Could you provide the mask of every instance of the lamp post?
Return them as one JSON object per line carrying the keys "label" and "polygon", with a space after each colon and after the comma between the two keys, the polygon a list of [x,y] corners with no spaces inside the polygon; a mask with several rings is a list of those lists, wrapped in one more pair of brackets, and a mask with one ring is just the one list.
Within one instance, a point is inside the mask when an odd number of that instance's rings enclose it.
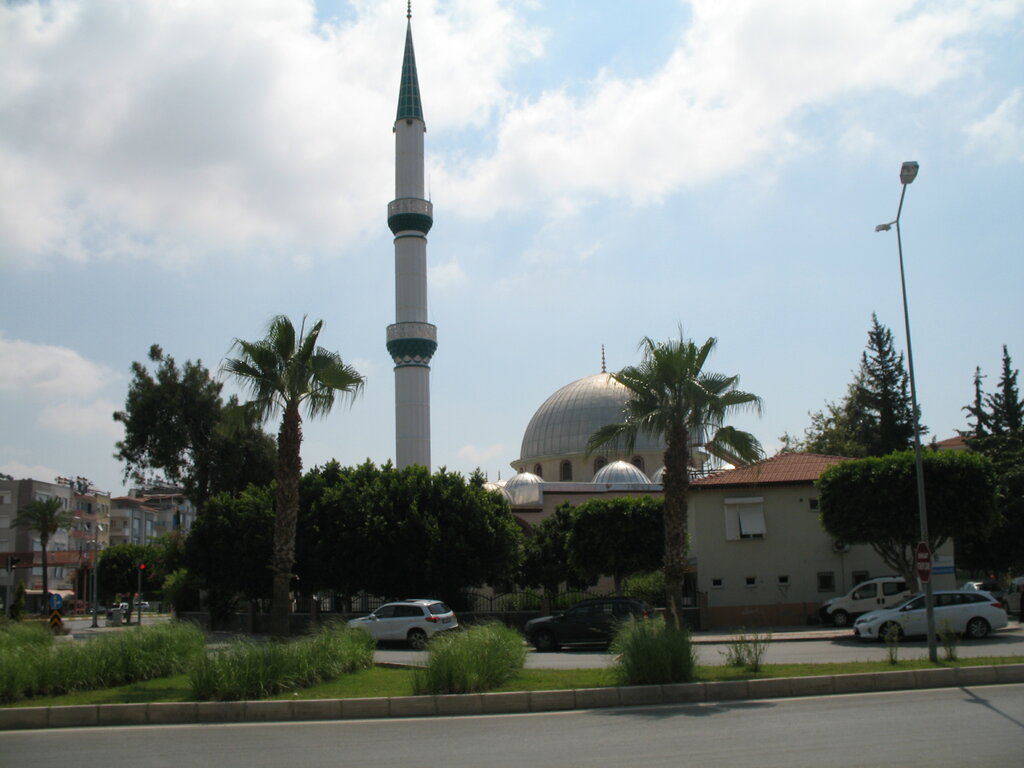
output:
{"label": "lamp post", "polygon": [[[920,533],[921,541],[928,544],[929,538],[920,431],[920,416],[917,399],[909,316],[900,226],[900,219],[907,186],[915,180],[919,169],[918,162],[909,161],[903,163],[900,172],[900,180],[902,187],[896,219],[890,222],[876,225],[875,232],[888,231],[895,225],[897,238],[907,351],[907,355],[914,423],[914,445]],[[932,662],[938,662],[935,627],[933,590],[931,578],[924,582],[929,657]]]}

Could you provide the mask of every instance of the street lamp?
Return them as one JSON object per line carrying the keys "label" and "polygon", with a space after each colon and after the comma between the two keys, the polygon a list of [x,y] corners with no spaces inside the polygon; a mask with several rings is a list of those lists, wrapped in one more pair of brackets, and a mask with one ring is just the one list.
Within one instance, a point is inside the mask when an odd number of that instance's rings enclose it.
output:
{"label": "street lamp", "polygon": [[[907,355],[914,423],[914,445],[920,532],[921,541],[928,544],[929,538],[920,431],[920,417],[917,399],[905,276],[900,227],[900,218],[907,186],[915,180],[919,169],[918,162],[909,161],[903,163],[900,171],[901,193],[896,217],[893,221],[876,225],[875,232],[888,231],[895,225],[897,238],[907,349]],[[924,583],[925,595],[929,657],[932,662],[938,662],[935,627],[933,592],[931,577]]]}

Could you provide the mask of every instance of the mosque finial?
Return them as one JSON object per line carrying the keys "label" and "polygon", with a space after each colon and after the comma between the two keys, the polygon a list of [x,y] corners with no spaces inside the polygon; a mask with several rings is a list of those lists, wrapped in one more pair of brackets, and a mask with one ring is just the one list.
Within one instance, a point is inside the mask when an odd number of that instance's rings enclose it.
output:
{"label": "mosque finial", "polygon": [[602,343],[601,348],[601,373],[606,373],[605,351],[605,347]]}
{"label": "mosque finial", "polygon": [[407,19],[411,21],[411,0],[408,0],[407,5]]}

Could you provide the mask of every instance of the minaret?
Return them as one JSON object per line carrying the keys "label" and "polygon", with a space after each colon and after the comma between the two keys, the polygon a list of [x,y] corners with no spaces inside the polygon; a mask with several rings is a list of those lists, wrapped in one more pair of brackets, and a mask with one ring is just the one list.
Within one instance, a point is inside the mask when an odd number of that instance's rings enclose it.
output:
{"label": "minaret", "polygon": [[397,114],[394,129],[396,145],[396,165],[395,198],[388,206],[388,224],[394,235],[395,255],[396,321],[387,327],[387,348],[395,363],[396,464],[398,468],[419,464],[430,469],[430,419],[429,364],[437,346],[435,326],[427,322],[426,235],[432,225],[432,205],[424,196],[424,124],[411,32],[411,0],[407,12],[407,31]]}

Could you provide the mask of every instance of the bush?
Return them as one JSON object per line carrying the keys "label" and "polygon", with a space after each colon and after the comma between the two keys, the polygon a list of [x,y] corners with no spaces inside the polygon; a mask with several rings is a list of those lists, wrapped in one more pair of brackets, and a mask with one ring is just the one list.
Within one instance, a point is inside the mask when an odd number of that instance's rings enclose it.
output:
{"label": "bush", "polygon": [[617,682],[622,685],[635,685],[689,682],[695,679],[696,661],[689,633],[685,628],[678,629],[666,624],[662,617],[648,620],[632,620],[621,625],[613,638],[611,649],[616,656],[613,669]]}
{"label": "bush", "polygon": [[624,580],[623,589],[623,595],[643,601],[653,606],[665,606],[665,589],[664,574],[662,570],[632,575]]}
{"label": "bush", "polygon": [[20,638],[6,639],[1,642],[22,642],[18,646],[0,647],[0,701],[9,702],[40,695],[56,695],[73,691],[99,689],[180,673],[191,659],[202,652],[205,640],[202,631],[193,624],[175,622],[126,630],[115,634],[101,635],[82,642],[54,644],[27,633]]}
{"label": "bush", "polygon": [[236,700],[264,698],[284,691],[295,690],[372,666],[375,641],[366,631],[350,628],[339,622],[326,625],[308,637],[286,643],[269,642],[265,643],[245,639],[236,641],[225,649],[204,655],[192,665],[189,674],[193,697],[198,700]]}
{"label": "bush", "polygon": [[727,665],[746,669],[753,672],[761,671],[764,657],[772,638],[770,633],[761,634],[755,633],[748,634],[742,630],[735,634],[725,650],[720,651],[725,658]]}
{"label": "bush", "polygon": [[524,666],[527,651],[521,634],[496,621],[474,625],[464,631],[444,632],[431,639],[427,666],[413,670],[413,691],[417,694],[447,694],[481,692],[496,688],[515,676]]}

